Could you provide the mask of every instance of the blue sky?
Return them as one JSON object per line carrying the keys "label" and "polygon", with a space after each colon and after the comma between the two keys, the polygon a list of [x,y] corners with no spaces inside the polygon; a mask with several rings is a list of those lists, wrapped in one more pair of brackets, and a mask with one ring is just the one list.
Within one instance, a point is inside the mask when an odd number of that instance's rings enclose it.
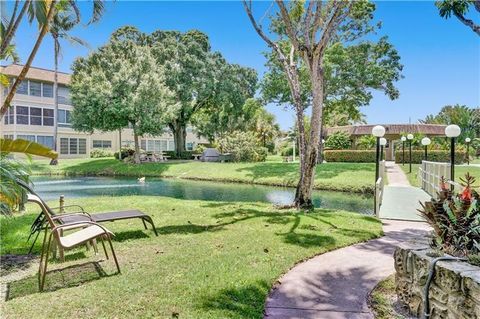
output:
{"label": "blue sky", "polygon": [[[369,106],[362,109],[369,123],[413,123],[429,114],[438,112],[443,105],[459,103],[478,108],[480,104],[480,38],[473,32],[454,18],[447,20],[440,18],[434,2],[426,1],[407,2],[387,1],[376,2],[376,20],[382,21],[383,26],[378,35],[387,35],[399,52],[404,66],[403,74],[405,78],[397,83],[401,97],[393,102],[379,92],[374,92],[374,98]],[[209,35],[213,49],[221,52],[229,61],[254,68],[262,75],[265,70],[264,65],[265,60],[261,52],[268,49],[252,28],[240,2],[234,1],[223,2],[217,1],[211,2],[119,1],[107,3],[105,15],[99,23],[87,27],[79,26],[71,34],[86,40],[93,49],[107,42],[111,32],[124,25],[133,25],[145,32],[151,32],[158,29],[172,29],[181,30],[198,29]],[[36,35],[36,26],[24,22],[17,32],[16,44],[22,62],[26,60]],[[72,61],[78,56],[88,55],[89,49],[64,42],[60,70],[69,72]],[[44,41],[32,65],[45,68],[53,68],[53,45],[49,36]],[[269,104],[268,109],[276,115],[283,130],[293,126],[294,112]],[[254,3],[254,10],[260,16],[270,5],[270,1]],[[85,13],[89,11],[90,2],[80,2]]]}

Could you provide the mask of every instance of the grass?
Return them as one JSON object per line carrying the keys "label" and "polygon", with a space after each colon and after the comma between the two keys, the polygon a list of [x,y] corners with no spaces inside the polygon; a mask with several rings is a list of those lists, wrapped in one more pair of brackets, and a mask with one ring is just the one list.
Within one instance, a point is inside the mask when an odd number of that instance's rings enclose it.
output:
{"label": "grass", "polygon": [[[171,177],[175,178],[260,184],[278,186],[295,187],[298,181],[298,163],[281,163],[278,158],[269,157],[268,162],[258,163],[205,163],[197,161],[173,161],[157,163],[146,163],[138,165],[128,164],[112,159],[66,159],[60,160],[58,166],[50,166],[48,161],[42,160],[35,160],[32,165],[32,173],[38,175],[43,174],[105,176],[140,176]],[[373,183],[375,171],[375,164],[365,163],[325,163],[317,166],[315,181],[315,189],[321,189],[339,191],[345,191],[361,193],[373,193]]]}
{"label": "grass", "polygon": [[[455,165],[455,181],[460,182],[459,178],[464,176],[468,172],[477,178],[477,182],[480,182],[480,167],[476,166]],[[399,164],[405,173],[409,181],[412,186],[421,187],[417,178],[417,174],[420,164],[412,164],[412,173],[409,173],[409,165],[407,164],[403,165]]]}
{"label": "grass", "polygon": [[[101,318],[262,318],[265,299],[275,280],[298,262],[324,252],[370,239],[381,235],[381,223],[375,218],[352,213],[317,209],[312,214],[286,210],[277,211],[270,205],[258,203],[234,203],[180,200],[171,198],[140,196],[110,198],[90,198],[73,200],[67,204],[82,204],[90,211],[101,211],[137,208],[151,215],[160,234],[156,238],[151,230],[144,230],[138,220],[107,223],[107,227],[116,233],[114,244],[122,270],[121,274],[115,274],[113,261],[93,262],[97,258],[82,248],[68,253],[66,264],[52,264],[51,270],[57,269],[47,275],[46,293],[39,293],[35,274],[8,284],[8,301],[3,304],[2,316],[9,318],[73,318],[78,317]],[[28,207],[28,213],[10,218],[0,217],[2,254],[12,253],[23,254],[29,249],[26,240],[30,225],[38,210]],[[39,251],[39,244],[34,248]]]}
{"label": "grass", "polygon": [[375,319],[402,319],[407,318],[408,311],[398,304],[397,297],[395,291],[395,279],[393,274],[379,283],[370,294],[369,303],[370,308],[372,309],[375,315]]}

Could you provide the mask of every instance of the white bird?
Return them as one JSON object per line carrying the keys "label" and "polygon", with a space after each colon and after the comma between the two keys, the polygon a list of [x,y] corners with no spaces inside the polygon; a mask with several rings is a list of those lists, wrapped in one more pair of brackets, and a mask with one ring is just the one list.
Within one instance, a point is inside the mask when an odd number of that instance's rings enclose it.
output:
{"label": "white bird", "polygon": [[141,184],[145,183],[145,177],[142,177],[137,179],[139,183],[143,183]]}

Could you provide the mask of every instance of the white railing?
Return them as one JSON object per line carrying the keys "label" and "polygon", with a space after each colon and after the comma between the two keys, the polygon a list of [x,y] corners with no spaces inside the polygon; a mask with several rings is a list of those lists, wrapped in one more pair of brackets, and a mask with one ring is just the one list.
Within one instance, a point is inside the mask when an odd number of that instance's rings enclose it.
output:
{"label": "white railing", "polygon": [[379,177],[377,180],[375,184],[375,213],[377,217],[379,217],[379,213],[381,204],[382,204],[383,196],[385,181],[385,160],[381,160],[379,164]]}
{"label": "white railing", "polygon": [[451,176],[450,175],[450,163],[446,163],[426,161],[422,161],[422,163],[419,168],[417,176],[421,186],[421,188],[431,196],[435,196],[439,189],[442,177],[448,182],[450,183]]}

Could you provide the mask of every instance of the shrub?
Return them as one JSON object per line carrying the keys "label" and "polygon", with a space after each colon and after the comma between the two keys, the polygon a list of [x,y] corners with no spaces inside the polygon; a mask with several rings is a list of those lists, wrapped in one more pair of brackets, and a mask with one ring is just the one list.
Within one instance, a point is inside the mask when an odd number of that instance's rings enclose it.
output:
{"label": "shrub", "polygon": [[[287,145],[281,148],[280,150],[280,154],[283,156],[292,156],[293,152],[293,147],[290,142],[289,145]],[[299,150],[297,146],[295,149],[295,152],[298,157],[299,154]]]}
{"label": "shrub", "polygon": [[472,188],[475,183],[475,179],[467,173],[461,184],[464,188],[461,193],[455,194],[451,191],[449,185],[442,179],[437,198],[424,203],[419,211],[421,214],[432,227],[434,234],[434,239],[430,245],[435,249],[439,249],[444,252],[456,256],[477,256],[480,252],[480,195]]}
{"label": "shrub", "polygon": [[164,155],[169,156],[170,159],[192,159],[192,154],[196,152],[194,151],[184,151],[177,155],[178,154],[174,151],[163,151]]}
{"label": "shrub", "polygon": [[351,148],[351,142],[348,134],[347,134],[343,132],[335,132],[327,138],[326,143],[325,141],[325,146],[330,149],[340,150],[347,149]]}
{"label": "shrub", "polygon": [[357,145],[359,149],[375,149],[376,145],[376,137],[372,135],[364,135],[360,137],[357,142]]}
{"label": "shrub", "polygon": [[[132,157],[134,155],[135,151],[134,149],[130,148],[123,148],[121,149],[122,159],[124,159],[128,157]],[[115,152],[114,155],[115,159],[119,160],[119,152]]]}
{"label": "shrub", "polygon": [[[443,150],[428,150],[428,160],[436,162],[450,162],[450,152]],[[412,163],[421,163],[424,158],[424,150],[412,150]],[[464,162],[465,156],[464,152],[458,151],[455,154],[455,163],[460,164]],[[403,155],[403,151],[395,151],[395,163],[402,163]],[[405,151],[405,162],[408,163],[409,161],[409,152],[407,148]]]}
{"label": "shrub", "polygon": [[376,156],[376,150],[324,150],[324,157],[325,161],[330,162],[351,162],[364,163],[375,162]]}
{"label": "shrub", "polygon": [[95,149],[90,152],[90,158],[97,158],[112,157],[113,155],[113,153],[112,152],[101,149]]}
{"label": "shrub", "polygon": [[257,144],[257,140],[254,134],[250,132],[235,131],[223,137],[218,140],[219,150],[223,153],[232,153],[232,160],[238,162],[254,162],[265,161],[267,156],[268,151],[266,148],[262,147]]}

